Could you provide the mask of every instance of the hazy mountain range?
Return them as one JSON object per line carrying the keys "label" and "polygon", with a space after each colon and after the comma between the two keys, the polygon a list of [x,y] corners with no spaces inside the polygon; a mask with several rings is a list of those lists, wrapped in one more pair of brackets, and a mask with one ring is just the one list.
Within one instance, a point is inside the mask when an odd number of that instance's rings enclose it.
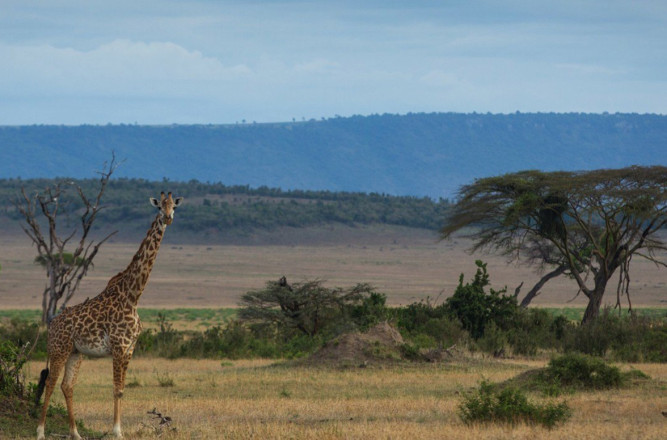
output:
{"label": "hazy mountain range", "polygon": [[524,169],[573,170],[621,167],[631,165],[667,165],[667,115],[554,113],[476,114],[438,113],[434,114],[378,115],[266,124],[142,126],[138,125],[74,126],[0,126],[0,178],[66,177],[90,178],[111,158],[112,150],[122,163],[115,175],[156,180],[219,182],[229,185],[269,186],[273,188],[365,192],[451,198],[459,185],[471,182],[476,178]]}

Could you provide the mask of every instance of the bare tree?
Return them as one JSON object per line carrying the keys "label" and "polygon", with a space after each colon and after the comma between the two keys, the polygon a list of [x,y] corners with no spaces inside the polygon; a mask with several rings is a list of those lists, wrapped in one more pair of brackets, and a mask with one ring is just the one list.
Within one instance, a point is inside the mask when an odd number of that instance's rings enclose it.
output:
{"label": "bare tree", "polygon": [[[102,208],[101,201],[110,179],[118,164],[113,154],[111,161],[104,164],[104,169],[98,172],[100,178],[97,194],[93,197],[88,197],[80,186],[71,181],[60,181],[47,187],[43,191],[30,194],[22,187],[20,196],[14,201],[14,205],[25,221],[22,228],[36,246],[38,254],[35,260],[45,267],[48,280],[43,292],[42,303],[42,322],[48,324],[57,313],[60,302],[60,310],[64,309],[75,293],[81,281],[88,271],[101,245],[114,235],[117,231],[109,233],[96,243],[89,236],[99,213]],[[75,213],[73,206],[75,200],[80,200],[81,204],[76,211],[81,223],[68,232],[63,232],[64,227],[59,222],[60,216],[68,216]],[[68,198],[68,191],[74,191],[77,195]]]}

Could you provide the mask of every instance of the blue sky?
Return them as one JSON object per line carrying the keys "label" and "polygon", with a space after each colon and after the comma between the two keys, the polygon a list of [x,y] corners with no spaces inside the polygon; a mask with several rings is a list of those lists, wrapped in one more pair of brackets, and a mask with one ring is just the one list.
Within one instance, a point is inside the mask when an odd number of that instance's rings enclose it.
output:
{"label": "blue sky", "polygon": [[267,122],[379,113],[437,112],[610,112],[667,113],[667,1],[616,0],[414,1],[260,1],[92,0],[0,1],[0,125],[137,123],[142,124]]}

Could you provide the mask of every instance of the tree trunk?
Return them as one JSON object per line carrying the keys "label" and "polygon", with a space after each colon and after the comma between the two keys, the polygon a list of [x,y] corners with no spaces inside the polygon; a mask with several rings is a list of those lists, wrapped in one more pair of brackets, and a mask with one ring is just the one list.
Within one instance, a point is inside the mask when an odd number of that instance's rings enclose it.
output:
{"label": "tree trunk", "polygon": [[594,321],[598,316],[604,294],[608,280],[604,276],[600,276],[595,278],[595,288],[590,293],[588,297],[589,301],[582,320],[582,324],[585,324]]}

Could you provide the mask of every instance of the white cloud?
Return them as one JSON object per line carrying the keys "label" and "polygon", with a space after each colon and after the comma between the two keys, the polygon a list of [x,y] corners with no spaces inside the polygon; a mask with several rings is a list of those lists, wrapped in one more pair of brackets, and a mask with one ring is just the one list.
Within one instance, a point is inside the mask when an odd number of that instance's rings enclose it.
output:
{"label": "white cloud", "polygon": [[462,2],[315,1],[230,0],[226,2],[162,0],[99,2],[58,0],[34,6],[31,2],[4,2],[0,20],[0,123],[217,122],[284,120],[326,116],[392,112],[447,111],[614,111],[667,112],[667,66],[664,55],[667,38],[667,5],[659,1],[624,2],[620,0],[582,2],[574,0],[555,2],[473,0]]}
{"label": "white cloud", "polygon": [[81,51],[69,48],[59,48],[47,45],[37,46],[14,46],[0,45],[0,57],[7,61],[0,83],[2,94],[12,94],[19,83],[22,94],[63,95],[90,93],[100,95],[144,95],[165,94],[169,96],[179,95],[181,90],[190,93],[196,93],[197,88],[187,84],[197,82],[217,82],[234,81],[253,74],[246,65],[224,66],[217,58],[208,57],[197,51],[190,51],[172,42],[140,42],[118,39],[88,51]]}

